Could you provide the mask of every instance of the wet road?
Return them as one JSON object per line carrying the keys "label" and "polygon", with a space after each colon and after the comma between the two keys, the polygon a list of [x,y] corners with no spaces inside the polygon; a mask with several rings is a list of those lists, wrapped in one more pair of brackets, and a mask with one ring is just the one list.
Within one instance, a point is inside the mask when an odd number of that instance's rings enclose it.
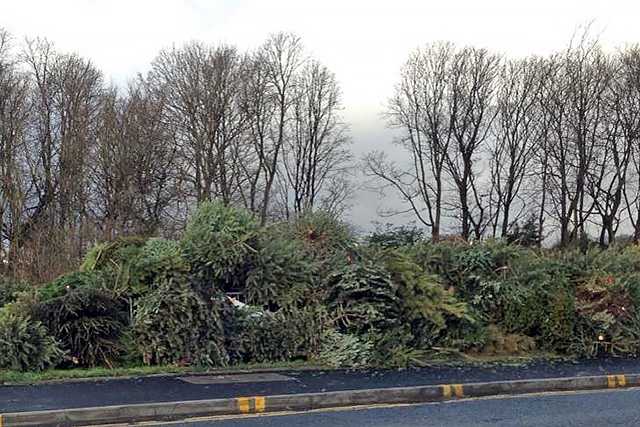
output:
{"label": "wet road", "polygon": [[488,426],[495,427],[565,427],[640,426],[640,389],[628,389],[611,391],[546,395],[532,395],[521,397],[498,398],[478,400],[466,400],[410,406],[351,410],[329,411],[283,415],[255,416],[250,418],[221,419],[187,423],[157,424],[157,426],[170,427],[278,427],[282,426],[335,427],[359,426],[364,427],[407,427],[412,426],[429,427],[433,426],[464,427]]}

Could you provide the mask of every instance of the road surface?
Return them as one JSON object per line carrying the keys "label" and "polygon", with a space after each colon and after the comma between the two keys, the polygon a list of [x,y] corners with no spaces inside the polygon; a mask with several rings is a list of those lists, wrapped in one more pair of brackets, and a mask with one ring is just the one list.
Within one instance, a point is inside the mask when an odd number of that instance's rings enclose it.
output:
{"label": "road surface", "polygon": [[222,419],[211,419],[203,421],[153,424],[164,427],[272,427],[288,426],[325,427],[429,427],[433,426],[464,427],[488,426],[495,427],[565,427],[640,426],[640,389],[621,390],[581,393],[535,395],[474,400],[462,400],[431,404],[377,408],[337,410],[281,415],[272,414],[245,418],[230,417]]}

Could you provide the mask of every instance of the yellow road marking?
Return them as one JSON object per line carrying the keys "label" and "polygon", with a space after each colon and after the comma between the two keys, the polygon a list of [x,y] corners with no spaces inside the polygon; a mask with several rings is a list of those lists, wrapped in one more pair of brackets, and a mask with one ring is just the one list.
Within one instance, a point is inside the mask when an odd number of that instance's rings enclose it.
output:
{"label": "yellow road marking", "polygon": [[442,388],[443,397],[447,398],[451,397],[452,391],[451,386],[447,384],[440,385],[441,389]]}
{"label": "yellow road marking", "polygon": [[610,388],[615,388],[616,386],[616,376],[614,375],[607,375],[607,387]]}
{"label": "yellow road marking", "polygon": [[622,387],[626,387],[626,376],[624,375],[618,375],[617,377],[619,386]]}
{"label": "yellow road marking", "polygon": [[250,407],[249,398],[245,397],[241,397],[237,398],[239,412],[244,414],[250,412]]}
{"label": "yellow road marking", "polygon": [[463,390],[463,386],[460,384],[454,384],[453,386],[455,394],[458,397],[463,397],[464,395]]}
{"label": "yellow road marking", "polygon": [[0,414],[0,427],[4,426],[3,425],[3,416],[4,415]]}
{"label": "yellow road marking", "polygon": [[264,412],[266,408],[266,406],[265,397],[254,397],[254,401],[255,407],[256,412]]}

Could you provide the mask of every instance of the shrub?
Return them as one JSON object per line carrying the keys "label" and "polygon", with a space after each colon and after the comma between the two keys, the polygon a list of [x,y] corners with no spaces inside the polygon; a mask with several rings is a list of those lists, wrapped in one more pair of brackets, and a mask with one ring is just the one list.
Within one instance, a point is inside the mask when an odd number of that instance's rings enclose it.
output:
{"label": "shrub", "polygon": [[220,303],[214,301],[206,302],[192,290],[188,283],[178,280],[170,280],[165,283],[160,283],[158,288],[136,302],[132,326],[132,337],[146,365],[188,364],[214,366],[226,365],[228,359],[224,347],[224,336],[220,312]]}
{"label": "shrub", "polygon": [[80,270],[84,271],[99,270],[105,270],[113,267],[120,268],[130,264],[132,260],[136,257],[140,250],[145,244],[148,239],[138,236],[119,236],[108,242],[97,244],[88,251],[82,264]]}
{"label": "shrub", "polygon": [[265,307],[272,311],[276,311],[283,307],[301,307],[306,304],[312,289],[317,287],[319,281],[317,273],[318,265],[303,248],[300,241],[287,239],[265,233],[260,240],[259,248],[252,258],[251,263],[244,286],[244,298],[250,304]]}
{"label": "shrub", "polygon": [[597,248],[589,248],[581,252],[573,251],[554,255],[572,268],[567,274],[573,285],[571,298],[574,302],[574,317],[572,335],[568,352],[580,356],[615,355],[636,355],[640,350],[640,326],[637,321],[640,304],[640,253],[636,245],[623,247],[612,246],[607,249]]}
{"label": "shrub", "polygon": [[238,208],[227,207],[222,202],[202,203],[189,221],[182,241],[184,257],[189,262],[191,271],[202,294],[208,298],[216,293],[216,289],[231,290],[239,290],[245,281],[248,264],[258,245],[259,223],[251,212]]}
{"label": "shrub", "polygon": [[439,283],[438,277],[428,273],[412,261],[406,252],[392,251],[383,251],[380,256],[378,263],[385,268],[396,288],[396,295],[409,324],[413,319],[422,319],[433,324],[437,328],[446,328],[446,316],[450,316],[472,320],[468,314],[466,304],[461,302],[451,293],[446,292],[443,285]]}
{"label": "shrub", "polygon": [[118,365],[129,367],[137,367],[145,364],[143,359],[143,355],[138,345],[137,345],[133,330],[130,325],[121,334],[118,341],[118,345],[121,350],[120,354],[117,360]]}
{"label": "shrub", "polygon": [[138,298],[151,290],[156,282],[166,281],[172,278],[188,276],[189,272],[189,266],[182,256],[182,249],[179,241],[156,237],[147,239],[135,236],[120,237],[112,241],[96,245],[88,253],[80,269],[80,274],[92,274],[102,277],[102,285],[117,295],[130,299]]}
{"label": "shrub", "polygon": [[603,277],[597,274],[579,284],[576,290],[575,301],[577,318],[574,332],[575,336],[571,349],[576,354],[582,356],[593,356],[601,354],[620,354],[635,355],[640,349],[640,342],[638,338],[640,334],[636,320],[638,316],[635,305],[635,297],[640,279],[637,272],[630,277],[620,278],[609,275]]}
{"label": "shrub", "polygon": [[271,235],[278,235],[285,239],[300,242],[302,248],[309,257],[319,263],[316,272],[318,276],[324,278],[343,267],[357,258],[357,240],[356,235],[350,226],[329,213],[319,211],[302,213],[290,220],[277,223],[269,230]]}
{"label": "shrub", "polygon": [[154,284],[163,283],[188,276],[189,270],[188,262],[182,257],[182,249],[179,241],[155,237],[146,241],[138,254],[132,267],[135,274],[136,281],[141,289],[142,293],[147,291],[152,288]]}
{"label": "shrub", "polygon": [[24,291],[30,288],[30,285],[25,281],[21,279],[5,276],[0,275],[0,307],[1,307],[15,300],[15,294],[18,292]]}
{"label": "shrub", "polygon": [[54,299],[63,297],[67,295],[72,291],[84,288],[100,289],[104,287],[106,282],[104,275],[99,272],[77,270],[58,277],[52,282],[44,285],[37,288],[36,293],[39,300],[45,302]]}
{"label": "shrub", "polygon": [[422,242],[414,246],[411,253],[414,261],[428,272],[438,275],[443,281],[445,287],[455,286],[456,291],[465,301],[469,301],[469,297],[474,294],[475,287],[483,279],[492,279],[502,277],[503,268],[513,260],[531,251],[515,245],[507,245],[505,241],[497,240],[471,244],[464,242],[450,242],[446,241],[437,243]]}
{"label": "shrub", "polygon": [[400,226],[394,226],[388,223],[383,226],[377,222],[374,232],[367,236],[366,241],[368,244],[376,246],[383,249],[399,248],[401,247],[414,245],[424,239],[424,233],[423,229],[419,228],[414,225],[410,226],[406,225]]}
{"label": "shrub", "polygon": [[453,350],[459,352],[478,352],[485,346],[488,338],[488,334],[485,325],[480,321],[473,321],[463,318],[453,318],[448,321],[446,329],[443,336],[438,341],[439,350]]}
{"label": "shrub", "polygon": [[531,337],[525,335],[514,333],[506,333],[496,325],[489,325],[487,328],[487,340],[481,352],[486,355],[495,355],[499,356],[510,355],[517,355],[528,354],[535,350],[535,340]]}
{"label": "shrub", "polygon": [[[468,304],[471,314],[484,324],[493,324],[507,333],[535,337],[537,346],[542,349],[566,352],[571,342],[575,319],[573,281],[581,269],[587,268],[552,253],[542,257],[532,250],[500,241],[489,241],[472,245],[457,243],[420,244],[412,253],[413,257],[428,269],[440,275],[450,291],[455,290],[455,294]],[[463,330],[446,333],[453,343],[467,347],[459,340],[466,335]],[[479,344],[487,340],[482,330],[468,333],[470,337]]]}
{"label": "shrub", "polygon": [[138,259],[143,247],[147,244],[147,239],[137,236],[121,236],[111,241],[96,245],[89,250],[82,265],[80,266],[79,271],[86,273],[99,272],[104,279],[104,285],[117,295],[133,296],[143,291],[145,286],[141,286],[140,281],[134,265]]}
{"label": "shrub", "polygon": [[[464,318],[471,322],[475,321],[469,313],[466,304],[458,300],[451,292],[447,292],[437,276],[428,273],[411,259],[409,247],[401,251],[395,250],[386,250],[375,254],[374,262],[384,267],[389,274],[395,288],[396,299],[400,315],[400,324],[409,329],[401,335],[410,339],[401,345],[427,351],[435,345],[450,320],[455,318],[460,319]],[[407,350],[405,360],[418,357]]]}
{"label": "shrub", "polygon": [[321,337],[326,325],[326,315],[320,307],[313,307],[302,310],[297,309],[281,310],[276,313],[253,310],[248,307],[240,309],[227,305],[224,312],[225,345],[229,354],[231,363],[239,363],[262,362],[301,359],[312,359],[319,352]]}
{"label": "shrub", "polygon": [[350,367],[355,368],[369,366],[372,360],[373,347],[373,343],[357,335],[341,333],[331,328],[323,338],[322,348],[318,357],[322,362],[332,367]]}
{"label": "shrub", "polygon": [[52,367],[63,361],[66,355],[55,338],[49,335],[47,329],[39,322],[32,319],[27,315],[4,311],[0,311],[0,369],[8,369],[18,371],[37,371]]}
{"label": "shrub", "polygon": [[511,244],[513,243],[527,247],[536,247],[541,245],[542,239],[538,219],[531,213],[524,221],[522,224],[515,222],[511,225],[506,237],[507,242]]}
{"label": "shrub", "polygon": [[425,364],[433,348],[424,349],[426,348],[416,346],[412,331],[409,325],[403,324],[379,333],[371,333],[365,334],[364,338],[369,342],[373,343],[373,348],[371,356],[371,364],[378,366],[401,368],[405,368],[413,366],[421,366]]}
{"label": "shrub", "polygon": [[[83,366],[95,366],[103,363],[112,366],[114,361],[118,356],[121,350],[118,343],[120,335],[127,324],[128,314],[126,303],[106,291],[86,286],[73,288],[62,296],[53,296],[46,294],[49,298],[37,303],[34,316],[37,320],[41,321],[60,343],[63,349],[68,351],[73,363]],[[61,280],[57,286],[66,282]],[[49,290],[58,289],[53,287]]]}
{"label": "shrub", "polygon": [[331,275],[328,279],[328,294],[325,301],[327,308],[339,331],[343,333],[362,334],[369,331],[378,331],[392,327],[396,323],[399,313],[394,286],[387,272],[382,267],[370,265],[352,264]]}

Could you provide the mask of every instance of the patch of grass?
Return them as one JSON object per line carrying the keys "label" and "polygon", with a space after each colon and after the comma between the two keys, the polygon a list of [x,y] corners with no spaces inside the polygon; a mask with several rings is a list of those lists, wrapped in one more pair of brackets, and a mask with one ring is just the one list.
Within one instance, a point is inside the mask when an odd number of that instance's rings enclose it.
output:
{"label": "patch of grass", "polygon": [[427,364],[429,366],[492,366],[498,365],[509,366],[524,366],[536,362],[552,362],[571,361],[576,359],[572,357],[549,352],[538,351],[529,354],[521,355],[490,355],[462,353],[448,354],[442,354],[437,358],[430,359]]}
{"label": "patch of grass", "polygon": [[88,378],[109,377],[144,376],[149,375],[191,372],[195,368],[170,366],[155,366],[151,367],[139,367],[110,369],[105,367],[100,367],[84,369],[83,368],[58,370],[58,369],[33,372],[0,371],[0,383],[33,383],[54,380],[67,380]]}
{"label": "patch of grass", "polygon": [[15,383],[25,383],[29,384],[52,381],[61,382],[85,379],[131,377],[159,375],[183,374],[234,371],[245,371],[271,369],[298,369],[310,367],[321,367],[321,363],[306,361],[287,361],[283,362],[272,362],[248,364],[239,364],[231,366],[213,368],[193,367],[181,367],[172,365],[164,366],[123,367],[114,369],[110,369],[105,367],[69,369],[63,370],[48,370],[37,372],[23,372],[0,370],[0,384]]}

